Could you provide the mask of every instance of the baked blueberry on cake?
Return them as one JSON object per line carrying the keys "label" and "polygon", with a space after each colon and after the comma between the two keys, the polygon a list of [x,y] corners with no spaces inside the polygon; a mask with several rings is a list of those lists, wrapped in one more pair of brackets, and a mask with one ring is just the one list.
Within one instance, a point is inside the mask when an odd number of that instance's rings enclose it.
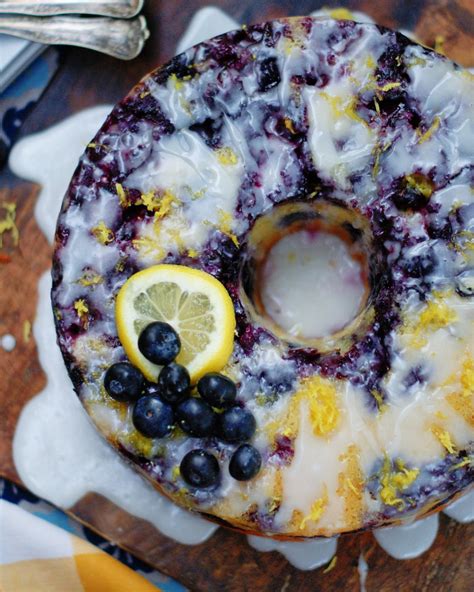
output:
{"label": "baked blueberry on cake", "polygon": [[[327,19],[295,18],[243,28],[193,47],[143,79],[113,110],[81,159],[66,196],[58,222],[53,272],[53,304],[60,347],[79,398],[105,438],[162,492],[181,505],[245,531],[284,537],[323,536],[390,524],[434,510],[470,487],[473,481],[474,404],[474,84],[472,75],[444,57],[379,26]],[[344,245],[346,262],[357,262],[362,290],[351,316],[341,323],[337,305],[325,320],[325,330],[313,333],[283,325],[277,309],[269,314],[272,290],[265,286],[269,263],[282,259],[278,246],[298,235],[334,237]],[[322,314],[308,293],[308,323]],[[282,272],[278,272],[275,290],[286,282]],[[287,292],[299,290],[289,277]]]}

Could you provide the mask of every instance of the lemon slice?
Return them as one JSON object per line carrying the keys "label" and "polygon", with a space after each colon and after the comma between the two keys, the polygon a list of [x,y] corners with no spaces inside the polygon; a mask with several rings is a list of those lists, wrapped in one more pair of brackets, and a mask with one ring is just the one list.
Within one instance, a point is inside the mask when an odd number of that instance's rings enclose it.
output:
{"label": "lemon slice", "polygon": [[163,264],[150,267],[131,276],[122,287],[118,294],[116,302],[116,322],[119,338],[130,361],[141,370],[148,380],[156,381],[161,367],[147,360],[138,349],[138,336],[149,323],[156,321],[168,322],[178,332],[181,342],[181,350],[176,361],[187,367],[193,383],[208,372],[216,372],[222,369],[232,353],[235,327],[235,315],[232,301],[225,287],[211,275],[205,272],[184,266]]}

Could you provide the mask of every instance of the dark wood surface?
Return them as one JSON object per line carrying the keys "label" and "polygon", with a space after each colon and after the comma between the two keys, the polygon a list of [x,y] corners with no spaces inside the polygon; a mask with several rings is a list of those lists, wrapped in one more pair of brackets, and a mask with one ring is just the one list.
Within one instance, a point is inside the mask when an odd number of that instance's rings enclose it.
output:
{"label": "dark wood surface", "polygon": [[[256,553],[239,534],[221,529],[206,543],[192,547],[180,545],[160,534],[148,523],[130,516],[99,495],[91,493],[78,502],[70,511],[74,516],[178,580],[191,589],[209,592],[226,591],[350,591],[359,589],[358,558],[363,552],[369,565],[367,591],[382,592],[402,591],[461,592],[473,590],[474,548],[474,525],[459,525],[442,515],[439,535],[433,547],[420,558],[404,562],[393,560],[378,547],[370,533],[340,538],[336,567],[327,574],[320,570],[305,572],[296,570],[278,553]],[[17,179],[6,168],[0,171],[0,203],[7,201],[17,203],[17,222],[22,237],[17,248],[7,238],[0,252],[0,336],[10,332],[16,337],[17,347],[10,354],[0,348],[0,474],[19,482],[11,454],[11,443],[18,416],[24,404],[44,387],[45,379],[38,361],[33,336],[26,342],[23,337],[24,320],[33,321],[37,303],[37,284],[40,274],[50,266],[50,248],[34,221],[33,210],[38,191],[38,186]],[[152,35],[142,55],[134,61],[125,63],[78,48],[61,49],[61,65],[52,83],[22,128],[22,136],[39,131],[86,107],[118,101],[140,77],[172,56],[176,43],[196,10],[207,4],[204,0],[147,0],[145,12]],[[321,6],[342,5],[367,12],[381,25],[414,30],[425,44],[432,45],[437,35],[443,35],[445,54],[464,66],[474,67],[474,0],[392,0],[339,2],[300,0],[214,0],[213,4],[221,7],[238,21],[250,23],[288,15],[307,14]]]}

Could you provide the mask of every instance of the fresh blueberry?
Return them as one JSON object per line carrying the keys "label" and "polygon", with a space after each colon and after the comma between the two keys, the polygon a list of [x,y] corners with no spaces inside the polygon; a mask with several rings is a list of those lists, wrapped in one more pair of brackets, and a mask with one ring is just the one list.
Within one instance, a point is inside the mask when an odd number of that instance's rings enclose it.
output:
{"label": "fresh blueberry", "polygon": [[203,488],[209,487],[217,483],[219,475],[219,465],[217,459],[211,454],[201,449],[197,449],[191,451],[184,456],[180,465],[180,472],[184,480],[190,485],[194,487]]}
{"label": "fresh blueberry", "polygon": [[414,173],[408,182],[408,178],[401,182],[401,184],[392,198],[397,208],[403,211],[409,210],[418,211],[426,206],[434,189],[434,185],[428,176],[426,176],[419,173]]}
{"label": "fresh blueberry", "polygon": [[215,408],[223,408],[231,406],[235,401],[237,391],[234,382],[222,374],[216,373],[208,373],[201,378],[197,384],[197,389],[202,398]]}
{"label": "fresh blueberry", "polygon": [[179,422],[179,426],[187,433],[193,436],[200,437],[210,436],[214,434],[217,422],[217,415],[205,401],[195,398],[190,398],[183,401],[177,406],[176,411]]}
{"label": "fresh blueberry", "polygon": [[104,386],[108,394],[114,399],[122,402],[136,400],[140,395],[142,391],[144,382],[144,378],[141,372],[129,363],[125,362],[120,362],[110,366],[106,372],[104,379]]}
{"label": "fresh blueberry", "polygon": [[449,219],[444,220],[440,219],[432,219],[428,228],[428,233],[431,239],[441,239],[448,240],[452,237],[453,231],[452,225]]}
{"label": "fresh blueberry", "polygon": [[260,65],[260,69],[258,73],[258,79],[259,87],[262,92],[265,92],[276,86],[281,82],[281,78],[276,57],[268,57],[262,61]]}
{"label": "fresh blueberry", "polygon": [[250,440],[256,431],[256,422],[254,416],[248,410],[235,406],[226,411],[219,417],[220,421],[220,434],[225,441],[232,442],[244,442]]}
{"label": "fresh blueberry", "polygon": [[421,194],[415,191],[411,190],[407,190],[399,194],[395,194],[393,197],[393,200],[397,208],[402,211],[410,210],[417,211],[423,208],[427,203],[427,198]]}
{"label": "fresh blueberry", "polygon": [[231,458],[229,466],[229,471],[232,477],[239,481],[246,481],[252,479],[259,471],[261,466],[262,460],[261,456],[257,449],[248,444],[242,444],[235,452]]}
{"label": "fresh blueberry", "polygon": [[164,365],[168,364],[174,360],[180,351],[181,345],[179,337],[175,330],[168,323],[157,321],[146,326],[140,334],[138,341],[138,346],[140,351],[147,359],[155,364]]}
{"label": "fresh blueberry", "polygon": [[161,398],[168,403],[173,405],[181,402],[189,394],[191,381],[189,373],[185,367],[174,362],[173,362],[163,367],[158,376],[158,385],[160,389]]}
{"label": "fresh blueberry", "polygon": [[135,405],[132,418],[135,428],[142,434],[147,437],[154,438],[161,438],[169,434],[172,429],[174,421],[174,415],[171,406],[165,403],[157,396],[144,396],[139,399]]}

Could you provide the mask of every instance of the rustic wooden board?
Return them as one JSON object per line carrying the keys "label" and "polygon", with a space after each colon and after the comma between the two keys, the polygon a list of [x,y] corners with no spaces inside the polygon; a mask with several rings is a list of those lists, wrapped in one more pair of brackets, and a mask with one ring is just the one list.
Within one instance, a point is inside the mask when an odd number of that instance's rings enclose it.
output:
{"label": "rustic wooden board", "polygon": [[[134,518],[97,494],[91,492],[69,510],[72,515],[194,590],[214,592],[225,591],[351,591],[359,588],[357,564],[360,553],[364,553],[370,567],[366,590],[385,592],[399,591],[464,592],[472,589],[472,571],[474,567],[474,525],[461,525],[442,516],[438,538],[431,549],[420,558],[404,562],[393,560],[378,547],[370,533],[342,538],[339,543],[337,567],[327,574],[321,570],[302,572],[295,569],[278,553],[256,553],[239,534],[221,529],[206,543],[192,547],[180,545],[162,535],[147,522]],[[22,237],[17,248],[7,239],[0,253],[0,335],[11,333],[17,338],[17,346],[11,354],[0,349],[0,474],[20,483],[13,464],[11,444],[20,409],[45,385],[45,378],[39,365],[34,339],[23,339],[24,320],[33,321],[37,303],[37,283],[40,276],[49,266],[50,248],[36,224],[32,213],[39,187],[15,178],[8,170],[2,170],[0,180],[0,203],[8,201],[17,203],[17,222]],[[160,3],[149,0],[145,11],[152,34],[142,55],[131,63],[120,63],[110,58],[76,48],[63,49],[61,66],[53,82],[23,127],[23,135],[38,131],[85,107],[119,100],[140,77],[172,56],[176,41],[184,31],[193,13],[206,4],[205,0],[190,0]],[[465,66],[474,66],[474,0],[413,0],[409,2],[391,0],[339,2],[303,0],[214,0],[213,4],[220,6],[240,22],[255,22],[287,15],[307,14],[322,5],[342,5],[367,12],[379,23],[390,27],[414,30],[424,43],[431,45],[439,33],[445,37],[445,54]]]}

